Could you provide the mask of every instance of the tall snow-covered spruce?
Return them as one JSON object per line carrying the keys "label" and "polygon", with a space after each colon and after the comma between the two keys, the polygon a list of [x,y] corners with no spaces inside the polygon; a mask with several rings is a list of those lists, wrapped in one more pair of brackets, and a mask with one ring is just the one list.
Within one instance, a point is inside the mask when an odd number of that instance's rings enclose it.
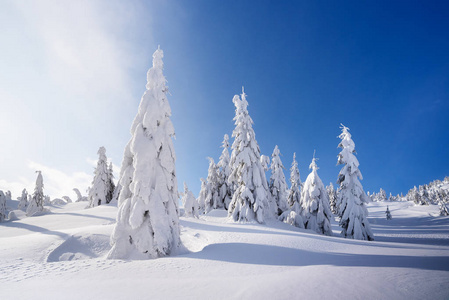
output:
{"label": "tall snow-covered spruce", "polygon": [[270,189],[271,195],[275,203],[276,203],[277,211],[276,210],[277,215],[281,215],[281,214],[289,209],[287,202],[288,189],[284,173],[284,167],[281,160],[280,156],[281,154],[279,149],[277,145],[276,145],[272,155],[271,164],[271,174],[269,187]]}
{"label": "tall snow-covered spruce", "polygon": [[146,90],[141,99],[138,112],[131,127],[131,139],[125,148],[119,182],[121,189],[118,201],[118,210],[117,221],[111,237],[112,248],[108,254],[108,258],[124,259],[142,259],[155,258],[175,254],[181,246],[178,210],[177,203],[178,199],[177,182],[175,168],[175,153],[172,139],[175,135],[174,128],[170,119],[171,109],[166,96],[168,90],[163,72],[163,51],[159,48],[153,53],[153,65],[147,73],[147,79]]}
{"label": "tall snow-covered spruce", "polygon": [[343,237],[364,240],[375,240],[367,219],[368,213],[367,209],[365,205],[369,200],[359,180],[363,179],[362,175],[359,169],[359,163],[355,155],[355,144],[352,139],[348,128],[342,125],[342,133],[338,136],[341,140],[339,147],[342,149],[338,156],[338,160],[337,165],[344,165],[339,174],[337,182],[340,185],[337,193],[339,214],[341,216],[340,225],[343,229],[342,234]]}
{"label": "tall snow-covered spruce", "polygon": [[43,203],[44,205],[44,196],[43,187],[44,189],[43,178],[40,170],[35,172],[39,174],[38,175],[36,181],[35,189],[26,211],[26,215],[28,216],[32,216],[36,214],[42,213],[44,210]]}
{"label": "tall snow-covered spruce", "polygon": [[227,182],[230,175],[231,170],[229,165],[230,159],[229,150],[228,152],[229,144],[229,136],[225,133],[224,138],[222,145],[223,150],[218,162],[217,166],[219,167],[219,192],[220,202],[223,203],[225,209],[229,209],[228,208],[232,198],[232,192],[231,185]]}
{"label": "tall snow-covered spruce", "polygon": [[236,115],[234,119],[236,127],[233,132],[234,141],[232,145],[232,152],[230,161],[231,171],[229,178],[229,183],[233,185],[235,189],[232,199],[228,209],[228,216],[235,221],[251,222],[256,221],[260,223],[264,222],[268,209],[268,197],[269,191],[264,169],[260,161],[260,150],[257,142],[255,138],[255,133],[252,127],[253,122],[247,110],[248,103],[246,99],[246,95],[242,89],[241,99],[237,94],[233,99],[236,109]]}
{"label": "tall snow-covered spruce", "polygon": [[95,207],[99,205],[109,203],[112,197],[114,187],[112,186],[110,181],[112,180],[110,172],[111,172],[108,167],[106,154],[106,150],[104,147],[100,147],[97,153],[99,157],[96,168],[94,172],[94,177],[92,182],[92,186],[90,187],[89,192],[88,199],[89,203],[88,207]]}
{"label": "tall snow-covered spruce", "polygon": [[328,235],[332,235],[332,231],[330,223],[330,219],[332,218],[332,213],[330,208],[328,194],[323,183],[322,182],[317,173],[318,167],[316,163],[316,158],[314,157],[309,167],[312,170],[305,181],[302,193],[302,203],[305,228],[313,230],[318,233]]}

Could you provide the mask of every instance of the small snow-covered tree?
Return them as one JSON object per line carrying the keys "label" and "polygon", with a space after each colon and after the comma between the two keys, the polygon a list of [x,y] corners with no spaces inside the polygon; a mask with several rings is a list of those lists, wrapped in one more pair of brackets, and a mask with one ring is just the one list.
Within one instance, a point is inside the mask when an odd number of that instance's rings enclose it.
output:
{"label": "small snow-covered tree", "polygon": [[391,220],[392,218],[391,213],[388,206],[387,205],[387,209],[385,213],[386,213],[386,218],[387,220]]}
{"label": "small snow-covered tree", "polygon": [[339,174],[337,182],[340,186],[337,194],[339,206],[340,226],[343,228],[342,233],[343,237],[363,240],[375,240],[367,218],[368,212],[365,205],[368,201],[367,197],[359,180],[363,178],[359,168],[359,163],[355,155],[355,144],[352,139],[348,128],[342,125],[342,133],[338,136],[341,140],[339,147],[342,149],[338,156],[338,160],[337,165],[344,165]]}
{"label": "small snow-covered tree", "polygon": [[208,190],[205,201],[205,213],[209,212],[213,209],[222,208],[224,205],[220,202],[219,191],[219,177],[218,168],[213,159],[209,157],[209,162],[210,162],[208,171],[207,182],[208,187],[207,192]]}
{"label": "small snow-covered tree", "polygon": [[20,201],[18,205],[18,209],[23,211],[27,211],[26,210],[28,206],[28,193],[26,189],[23,189],[22,194],[21,198],[20,196]]}
{"label": "small snow-covered tree", "polygon": [[292,165],[290,169],[290,182],[291,186],[288,192],[288,198],[287,198],[289,209],[281,214],[279,217],[279,220],[289,224],[300,228],[304,228],[304,222],[301,215],[302,213],[301,192],[300,191],[302,184],[300,180],[300,175],[296,159],[296,155],[294,152]]}
{"label": "small snow-covered tree", "polygon": [[100,147],[97,153],[99,157],[96,168],[94,172],[94,177],[89,192],[88,199],[89,203],[88,207],[95,207],[102,204],[108,203],[107,199],[107,195],[111,195],[109,180],[109,172],[107,163],[106,150],[104,147]]}
{"label": "small snow-covered tree", "polygon": [[449,212],[448,203],[442,202],[444,201],[440,201],[439,204],[440,215],[443,216],[449,216]]}
{"label": "small snow-covered tree", "polygon": [[209,195],[208,186],[206,181],[204,178],[200,178],[201,183],[201,187],[198,198],[197,199],[199,214],[204,214],[206,210],[206,200],[208,193]]}
{"label": "small snow-covered tree", "polygon": [[44,205],[44,196],[43,187],[44,189],[43,178],[40,170],[35,172],[39,174],[38,175],[36,180],[36,184],[34,192],[27,208],[26,215],[29,217],[35,215],[35,214],[43,212],[44,210],[43,203]]}
{"label": "small snow-covered tree", "polygon": [[332,181],[326,188],[327,194],[328,192],[329,202],[332,213],[336,215],[338,212],[336,202],[337,204],[337,194],[332,183]]}
{"label": "small snow-covered tree", "polygon": [[217,166],[219,167],[219,192],[220,202],[223,203],[225,209],[227,210],[231,201],[232,197],[232,188],[228,181],[229,176],[231,172],[229,164],[230,160],[230,157],[228,149],[229,147],[229,136],[225,133],[224,138],[222,145],[223,150],[218,162]]}
{"label": "small snow-covered tree", "polygon": [[107,192],[105,200],[106,198],[106,203],[110,203],[114,197],[115,189],[116,188],[114,183],[113,166],[111,161],[110,163],[107,172],[107,180],[106,182]]}
{"label": "small snow-covered tree", "polygon": [[317,173],[318,167],[316,163],[316,158],[314,157],[309,167],[312,171],[308,176],[304,184],[302,194],[303,221],[306,229],[310,229],[318,233],[328,235],[332,235],[332,231],[330,223],[330,219],[332,218],[332,213],[330,209],[328,194],[322,182]]}
{"label": "small snow-covered tree", "polygon": [[163,73],[163,51],[159,48],[153,53],[153,65],[147,73],[147,79],[146,90],[141,99],[138,112],[131,127],[131,139],[125,148],[119,182],[122,187],[118,201],[118,210],[117,221],[111,237],[112,248],[108,254],[108,258],[135,258],[140,259],[161,257],[175,253],[181,247],[178,206],[178,195],[175,162],[176,158],[172,139],[175,135],[174,127],[170,119],[171,110],[167,97],[168,88]]}
{"label": "small snow-covered tree", "polygon": [[86,201],[88,200],[86,196],[82,196],[82,195],[78,188],[73,188],[73,190],[76,194],[77,195],[77,199],[76,202]]}
{"label": "small snow-covered tree", "polygon": [[233,132],[234,141],[232,145],[232,152],[230,161],[231,169],[231,173],[229,177],[229,183],[234,185],[235,189],[228,211],[228,216],[235,221],[245,221],[249,222],[256,221],[260,223],[264,222],[265,216],[264,210],[268,209],[268,197],[269,191],[264,169],[260,161],[260,150],[255,137],[255,133],[252,127],[253,122],[247,110],[248,103],[246,99],[246,95],[242,89],[241,99],[237,94],[233,99],[236,109],[236,114],[234,118],[236,127]]}
{"label": "small snow-covered tree", "polygon": [[6,206],[6,196],[3,191],[0,190],[0,222],[2,222],[6,219],[7,215]]}
{"label": "small snow-covered tree", "polygon": [[271,193],[272,198],[276,204],[277,212],[276,210],[277,215],[281,215],[281,214],[289,209],[287,202],[287,192],[288,188],[283,170],[284,168],[280,157],[281,153],[277,145],[276,145],[273,151],[271,162],[271,172],[269,188]]}
{"label": "small snow-covered tree", "polygon": [[187,217],[194,217],[198,218],[199,215],[198,210],[198,204],[193,194],[188,188],[186,183],[184,181],[184,192],[181,200],[183,204],[186,218]]}

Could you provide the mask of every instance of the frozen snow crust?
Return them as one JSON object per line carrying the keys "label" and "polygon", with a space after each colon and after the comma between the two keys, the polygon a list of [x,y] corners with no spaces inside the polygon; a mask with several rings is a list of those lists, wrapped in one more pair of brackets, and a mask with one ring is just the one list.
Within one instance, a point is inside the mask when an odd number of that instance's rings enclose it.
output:
{"label": "frozen snow crust", "polygon": [[[129,260],[105,259],[111,247],[108,241],[114,226],[118,208],[112,205],[103,205],[85,210],[85,202],[49,207],[52,212],[28,218],[17,210],[17,220],[0,223],[0,288],[2,299],[241,299],[449,299],[449,217],[440,217],[437,205],[417,206],[412,202],[382,202],[368,203],[369,219],[376,241],[360,241],[340,237],[340,228],[335,220],[331,220],[333,236],[316,235],[312,230],[300,229],[271,219],[264,224],[230,223],[225,210],[214,210],[198,218],[180,218],[181,239],[188,252],[174,256],[150,260]],[[393,220],[386,220],[385,213],[388,204]]]}

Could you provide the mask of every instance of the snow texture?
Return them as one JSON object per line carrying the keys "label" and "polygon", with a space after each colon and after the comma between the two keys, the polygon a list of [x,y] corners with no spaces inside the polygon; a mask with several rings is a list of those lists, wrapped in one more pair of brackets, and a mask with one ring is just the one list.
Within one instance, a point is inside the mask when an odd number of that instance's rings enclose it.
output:
{"label": "snow texture", "polygon": [[344,165],[339,174],[337,182],[340,185],[337,194],[339,206],[340,225],[343,229],[341,235],[347,238],[362,240],[375,240],[371,230],[367,217],[368,213],[366,205],[369,201],[359,180],[363,180],[362,175],[359,169],[359,163],[355,155],[355,144],[352,139],[348,128],[342,125],[342,133],[338,136],[341,140],[339,147],[342,149],[338,156],[338,160],[337,165]]}
{"label": "snow texture", "polygon": [[332,213],[330,209],[329,201],[327,192],[322,182],[317,173],[318,168],[316,162],[317,159],[314,157],[309,167],[312,170],[305,181],[302,193],[302,197],[303,219],[306,229],[310,229],[318,233],[328,235],[332,235],[332,231],[330,221],[332,217]]}
{"label": "snow texture", "polygon": [[141,259],[154,258],[175,254],[181,246],[177,200],[178,196],[175,163],[176,158],[172,139],[176,135],[170,118],[171,110],[166,94],[168,90],[163,72],[163,51],[158,48],[153,55],[153,65],[147,73],[147,89],[142,97],[138,111],[131,128],[131,139],[125,148],[119,182],[122,187],[118,201],[117,223],[111,237],[112,248],[108,255],[109,258]]}
{"label": "snow texture", "polygon": [[228,216],[234,221],[263,223],[265,219],[271,217],[268,206],[268,199],[269,191],[264,169],[260,161],[260,150],[255,137],[255,133],[252,127],[253,122],[247,110],[248,103],[246,99],[246,95],[242,89],[241,100],[238,95],[234,95],[233,102],[236,108],[236,114],[234,118],[235,124],[235,128],[232,135],[234,139],[232,146],[232,152],[230,161],[231,169],[231,173],[229,177],[229,183],[233,185],[235,189],[228,211]]}

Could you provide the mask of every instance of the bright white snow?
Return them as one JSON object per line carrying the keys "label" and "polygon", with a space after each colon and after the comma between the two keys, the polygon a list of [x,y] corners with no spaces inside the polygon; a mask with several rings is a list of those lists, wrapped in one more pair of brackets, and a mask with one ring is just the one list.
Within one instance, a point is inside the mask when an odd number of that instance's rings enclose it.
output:
{"label": "bright white snow", "polygon": [[[230,222],[225,210],[214,210],[198,219],[180,218],[182,242],[190,252],[177,256],[148,260],[131,261],[105,259],[110,248],[109,239],[118,209],[111,205],[103,205],[86,210],[84,202],[48,207],[52,212],[36,217],[26,217],[24,212],[17,211],[18,220],[0,223],[0,291],[3,299],[219,299],[448,299],[449,292],[449,217],[439,217],[438,205],[416,206],[411,202],[377,202],[368,204],[369,218],[376,241],[347,240],[338,236],[340,229],[332,219],[333,237],[323,236],[276,221],[267,221],[265,225],[255,224],[241,224]],[[388,204],[393,220],[386,220],[385,213]],[[7,202],[10,208],[17,207],[18,201]]]}

